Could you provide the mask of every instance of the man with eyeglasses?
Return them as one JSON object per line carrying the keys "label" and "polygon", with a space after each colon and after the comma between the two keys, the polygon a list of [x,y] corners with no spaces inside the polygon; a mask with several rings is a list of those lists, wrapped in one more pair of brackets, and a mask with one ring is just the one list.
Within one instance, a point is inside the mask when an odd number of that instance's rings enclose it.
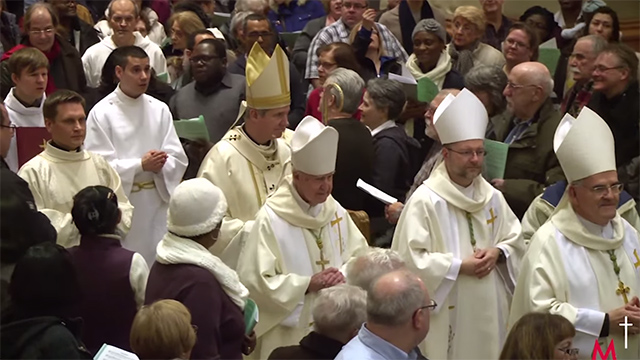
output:
{"label": "man with eyeglasses", "polygon": [[241,76],[228,72],[227,67],[226,47],[223,41],[215,39],[205,39],[195,46],[189,57],[190,69],[194,81],[183,87],[171,98],[169,105],[175,119],[189,119],[203,115],[209,134],[209,141],[214,144],[218,142],[234,124],[242,101],[245,99],[245,79]]}
{"label": "man with eyeglasses", "polygon": [[[547,312],[563,316],[576,326],[576,335],[572,342],[583,358],[590,358],[595,344],[605,347],[613,342],[617,357],[623,359],[640,359],[640,297],[639,248],[638,232],[616,212],[622,187],[617,175],[614,137],[608,125],[591,109],[584,107],[576,119],[567,113],[555,132],[554,148],[569,183],[557,208],[550,218],[534,235],[522,262],[508,322],[512,325],[528,312]],[[622,327],[628,321],[630,327]]]}
{"label": "man with eyeglasses", "polygon": [[345,345],[335,359],[340,360],[364,359],[371,360],[394,360],[425,359],[418,346],[425,338],[430,330],[430,312],[437,308],[437,302],[430,298],[427,284],[418,276],[407,269],[402,269],[387,273],[374,280],[370,289],[367,293],[367,320],[360,328],[356,336]]}
{"label": "man with eyeglasses", "polygon": [[[363,14],[368,8],[368,0],[344,0],[342,6],[341,19],[329,26],[322,29],[314,38],[311,43],[308,53],[305,72],[305,78],[310,80],[315,88],[319,87],[320,83],[318,79],[318,49],[325,45],[336,42],[350,43],[349,36],[352,28],[357,24],[363,20]],[[387,56],[394,58],[404,64],[408,59],[408,55],[398,40],[387,27],[377,22],[376,24],[379,30],[381,39],[385,46],[385,52]]]}
{"label": "man with eyeglasses", "polygon": [[[502,195],[481,176],[485,152],[484,141],[488,117],[482,102],[466,88],[456,96],[448,95],[436,110],[434,117],[434,125],[442,145],[443,160],[408,200],[400,217],[391,247],[407,262],[407,266],[416,270],[439,306],[433,315],[432,329],[420,349],[431,358],[442,359],[497,359],[500,353],[500,345],[505,339],[508,313],[519,260],[524,253],[524,245],[520,238],[521,226]],[[474,306],[468,306],[469,299],[473,299]]]}
{"label": "man with eyeglasses", "polygon": [[138,32],[134,32],[135,27],[139,17],[139,9],[136,3],[132,0],[112,0],[108,9],[109,18],[108,19],[109,25],[113,30],[113,34],[105,38],[100,42],[88,48],[82,57],[82,62],[87,81],[88,86],[95,88],[99,86],[103,67],[109,54],[118,47],[134,45],[143,49],[149,56],[151,68],[153,68],[158,77],[162,79],[166,78],[166,82],[169,82],[166,61],[161,49],[147,37],[142,37]]}
{"label": "man with eyeglasses", "polygon": [[560,120],[560,114],[555,110],[550,96],[553,89],[553,81],[548,70],[543,64],[536,62],[524,62],[514,67],[508,75],[508,81],[503,93],[506,98],[509,111],[494,122],[495,140],[503,142],[509,145],[504,176],[502,179],[490,179],[491,183],[502,192],[514,213],[521,219],[535,197],[543,192],[544,188],[558,181],[564,180],[562,170],[554,153],[552,144],[553,134]]}
{"label": "man with eyeglasses", "polygon": [[[243,19],[241,41],[245,54],[237,57],[236,61],[229,66],[228,72],[244,76],[246,74],[247,60],[247,56],[253,45],[257,43],[264,51],[268,56],[272,55],[277,42],[277,35],[266,15],[253,13]],[[289,128],[294,129],[302,119],[304,115],[306,102],[305,91],[300,74],[290,62],[289,69],[289,82],[291,101],[290,109],[288,114]]]}

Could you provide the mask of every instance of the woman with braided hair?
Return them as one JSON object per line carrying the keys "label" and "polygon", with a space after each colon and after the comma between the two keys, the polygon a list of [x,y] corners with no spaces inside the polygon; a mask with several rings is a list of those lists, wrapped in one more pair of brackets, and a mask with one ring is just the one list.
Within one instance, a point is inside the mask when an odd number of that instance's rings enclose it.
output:
{"label": "woman with braided hair", "polygon": [[121,219],[121,214],[115,192],[107,187],[101,186],[88,186],[75,195],[72,211],[73,220],[81,235],[80,245],[69,249],[83,294],[79,308],[80,314],[84,321],[83,339],[90,352],[94,355],[103,343],[129,350],[129,335],[132,323],[137,311],[144,303],[144,297],[149,270],[143,257],[139,254],[123,248],[120,237],[116,233],[116,228]]}

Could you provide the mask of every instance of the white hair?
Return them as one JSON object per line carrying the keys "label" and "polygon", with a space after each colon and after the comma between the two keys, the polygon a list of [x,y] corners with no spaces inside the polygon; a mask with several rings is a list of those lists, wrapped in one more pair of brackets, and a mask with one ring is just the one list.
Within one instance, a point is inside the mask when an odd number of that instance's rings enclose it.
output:
{"label": "white hair", "polygon": [[337,68],[330,73],[325,82],[325,86],[332,84],[336,84],[341,90],[341,92],[332,87],[329,92],[338,99],[338,103],[342,102],[342,112],[353,114],[356,112],[361,102],[364,86],[364,80],[353,70],[342,68]]}
{"label": "white hair", "polygon": [[554,82],[549,72],[548,71],[544,72],[535,71],[531,73],[531,80],[537,85],[541,86],[543,90],[545,97],[549,97],[553,91],[554,86]]}
{"label": "white hair", "polygon": [[371,287],[371,290],[367,292],[367,320],[373,323],[393,327],[402,325],[410,321],[415,311],[424,304],[426,294],[421,286],[420,279],[408,269],[397,270],[397,275],[393,274],[400,280],[392,289],[389,289],[377,284],[387,276],[391,276],[391,274],[385,274],[374,281]]}
{"label": "white hair", "polygon": [[370,248],[369,252],[354,259],[347,264],[347,275],[346,280],[348,284],[356,286],[368,291],[374,280],[383,275],[392,271],[404,268],[405,264],[397,252],[390,249],[374,248]]}
{"label": "white hair", "polygon": [[264,9],[269,5],[267,0],[237,0],[235,7],[236,12],[242,12],[246,11],[251,12],[263,13]]}
{"label": "white hair", "polygon": [[345,284],[341,284],[320,291],[315,301],[312,313],[314,324],[314,330],[319,333],[326,335],[347,334],[359,328],[366,320],[366,291],[357,287]]}

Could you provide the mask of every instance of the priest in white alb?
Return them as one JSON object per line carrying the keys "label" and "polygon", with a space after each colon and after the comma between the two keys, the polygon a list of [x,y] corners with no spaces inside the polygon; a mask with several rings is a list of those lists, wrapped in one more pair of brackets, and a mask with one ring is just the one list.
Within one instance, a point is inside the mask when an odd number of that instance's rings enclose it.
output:
{"label": "priest in white alb", "polygon": [[173,190],[180,182],[188,164],[188,160],[174,128],[171,114],[167,105],[152,97],[145,94],[151,76],[148,56],[144,50],[134,45],[117,49],[123,54],[116,65],[116,75],[120,82],[116,90],[95,105],[87,118],[87,134],[85,142],[86,149],[103,156],[120,175],[124,191],[135,209],[130,230],[126,238],[122,242],[123,247],[141,254],[150,266],[155,259],[155,248],[166,232],[168,203]]}
{"label": "priest in white alb", "polygon": [[102,156],[89,152],[82,147],[85,138],[86,122],[84,107],[86,102],[80,95],[70,90],[58,90],[45,100],[43,108],[46,128],[51,135],[51,140],[47,142],[44,150],[21,167],[18,173],[28,184],[33,195],[38,210],[48,216],[58,233],[57,243],[66,247],[79,246],[80,236],[71,216],[75,194],[89,186],[101,185],[112,189],[117,196],[121,213],[121,220],[118,226],[119,235],[123,236],[127,234],[130,228],[133,209],[122,188],[119,175]]}
{"label": "priest in white alb", "polygon": [[351,258],[365,253],[368,248],[367,242],[346,211],[331,195],[337,153],[338,133],[331,127],[326,127],[315,118],[308,116],[297,127],[292,140],[292,175],[288,176],[260,210],[240,256],[237,272],[260,309],[260,319],[256,328],[257,346],[252,356],[265,360],[276,347],[295,345],[312,329],[311,309],[318,290],[344,282],[344,277],[339,269]]}
{"label": "priest in white alb", "polygon": [[517,275],[518,263],[523,254],[524,246],[520,238],[521,226],[500,192],[494,188],[480,175],[485,154],[484,137],[489,116],[479,99],[464,88],[457,96],[447,95],[434,114],[434,124],[442,144],[443,160],[406,203],[398,223],[391,248],[397,251],[407,264],[420,275],[437,305],[431,316],[429,334],[419,347],[431,359],[498,359],[505,337],[511,294]]}
{"label": "priest in white alb", "polygon": [[[553,142],[555,151],[569,184],[555,211],[550,218],[533,236],[522,265],[514,295],[509,324],[513,324],[527,312],[546,312],[563,316],[574,324],[577,332],[572,344],[579,350],[579,358],[591,359],[594,349],[596,358],[600,358],[597,345],[604,354],[612,341],[617,359],[640,359],[640,272],[639,244],[637,232],[616,210],[622,188],[617,175],[613,135],[607,123],[588,107],[584,107],[576,119],[567,113],[556,130]],[[624,328],[625,318],[633,325]]]}
{"label": "priest in white alb", "polygon": [[223,220],[219,238],[210,251],[235,270],[242,246],[258,211],[269,197],[274,193],[283,177],[290,173],[290,169],[285,164],[290,160],[290,149],[281,137],[287,127],[290,104],[289,73],[289,63],[285,52],[277,45],[270,59],[260,45],[256,42],[248,55],[246,70],[246,100],[240,110],[239,116],[244,116],[245,121],[243,125],[232,128],[206,155],[199,170],[198,177],[206,178],[222,190],[229,203],[227,213]]}

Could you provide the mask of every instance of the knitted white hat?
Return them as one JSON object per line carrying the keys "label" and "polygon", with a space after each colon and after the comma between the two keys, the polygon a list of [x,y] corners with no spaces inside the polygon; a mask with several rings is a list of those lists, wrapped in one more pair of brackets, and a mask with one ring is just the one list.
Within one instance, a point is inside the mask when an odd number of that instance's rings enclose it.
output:
{"label": "knitted white hat", "polygon": [[227,210],[227,203],[223,192],[209,181],[203,178],[195,178],[183,182],[176,187],[170,199],[168,214],[168,230],[176,235],[186,237],[191,237],[205,234],[213,230],[221,221]]}

